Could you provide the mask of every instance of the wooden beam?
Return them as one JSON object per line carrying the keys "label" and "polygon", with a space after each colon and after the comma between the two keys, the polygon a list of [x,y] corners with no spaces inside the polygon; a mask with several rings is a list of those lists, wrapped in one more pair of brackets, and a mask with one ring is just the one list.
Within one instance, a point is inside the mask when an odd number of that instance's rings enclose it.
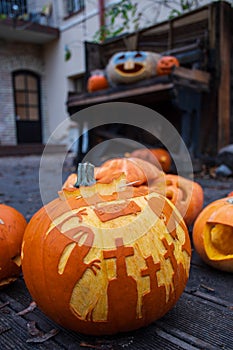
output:
{"label": "wooden beam", "polygon": [[224,3],[226,2],[221,2],[220,5],[220,41],[219,45],[220,71],[220,80],[218,92],[218,150],[230,143],[230,80],[231,76],[230,72],[231,52],[231,43],[232,39],[231,28],[231,15],[232,13],[230,4]]}
{"label": "wooden beam", "polygon": [[210,78],[210,74],[207,72],[201,70],[193,69],[189,69],[182,67],[174,67],[172,74],[172,76],[174,84],[182,85],[184,86],[188,86],[195,89],[196,90],[203,91],[207,91],[209,90]]}
{"label": "wooden beam", "polygon": [[103,90],[103,94],[97,96],[97,95],[90,96],[90,94],[85,94],[81,96],[74,96],[69,98],[68,103],[68,107],[81,106],[84,108],[87,106],[99,103],[109,102],[132,97],[139,96],[156,93],[160,94],[164,91],[171,91],[174,87],[175,86],[171,83],[161,84],[163,83],[158,83],[153,85],[137,88],[133,88],[126,90],[119,91],[110,93],[109,92],[108,90]]}

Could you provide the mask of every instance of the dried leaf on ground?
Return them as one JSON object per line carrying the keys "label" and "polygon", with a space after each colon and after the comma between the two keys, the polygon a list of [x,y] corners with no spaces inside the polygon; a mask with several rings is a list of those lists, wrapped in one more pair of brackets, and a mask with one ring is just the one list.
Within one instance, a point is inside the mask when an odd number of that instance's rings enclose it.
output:
{"label": "dried leaf on ground", "polygon": [[50,330],[49,332],[45,333],[41,332],[41,335],[27,339],[26,343],[42,343],[53,337],[58,334],[59,330],[55,329]]}
{"label": "dried leaf on ground", "polygon": [[33,311],[37,306],[38,305],[34,302],[31,302],[29,306],[25,309],[17,313],[16,315],[21,316]]}

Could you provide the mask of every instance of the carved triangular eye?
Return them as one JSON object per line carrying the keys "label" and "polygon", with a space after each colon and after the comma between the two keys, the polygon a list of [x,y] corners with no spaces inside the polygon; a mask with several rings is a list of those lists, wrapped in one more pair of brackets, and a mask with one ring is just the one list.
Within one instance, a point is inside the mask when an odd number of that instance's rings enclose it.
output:
{"label": "carved triangular eye", "polygon": [[139,52],[135,54],[135,58],[142,58],[143,57],[141,53]]}
{"label": "carved triangular eye", "polygon": [[125,55],[124,54],[119,57],[117,58],[121,60],[125,59]]}

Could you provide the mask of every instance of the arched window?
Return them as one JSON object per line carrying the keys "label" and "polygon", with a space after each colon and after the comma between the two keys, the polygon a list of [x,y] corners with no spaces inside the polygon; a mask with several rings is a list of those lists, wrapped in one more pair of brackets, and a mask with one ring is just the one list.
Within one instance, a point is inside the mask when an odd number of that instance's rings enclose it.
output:
{"label": "arched window", "polygon": [[17,71],[13,73],[14,105],[15,103],[15,114],[17,130],[17,137],[19,143],[37,142],[41,142],[41,117],[40,94],[40,79],[38,75],[34,73],[29,71],[24,70],[22,71]]}

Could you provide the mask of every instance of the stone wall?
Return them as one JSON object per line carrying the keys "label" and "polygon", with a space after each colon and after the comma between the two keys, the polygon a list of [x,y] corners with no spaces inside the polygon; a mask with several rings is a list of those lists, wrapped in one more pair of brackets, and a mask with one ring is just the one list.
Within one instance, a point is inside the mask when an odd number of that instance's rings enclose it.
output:
{"label": "stone wall", "polygon": [[41,46],[23,43],[23,45],[15,42],[7,42],[0,40],[0,82],[1,80],[0,89],[0,145],[17,145],[17,140],[14,107],[14,100],[13,89],[12,72],[19,70],[29,70],[39,75],[41,79],[42,126],[42,132],[44,136],[44,127],[47,123],[46,112],[46,106],[44,102],[46,99],[46,88],[44,72],[43,50]]}

